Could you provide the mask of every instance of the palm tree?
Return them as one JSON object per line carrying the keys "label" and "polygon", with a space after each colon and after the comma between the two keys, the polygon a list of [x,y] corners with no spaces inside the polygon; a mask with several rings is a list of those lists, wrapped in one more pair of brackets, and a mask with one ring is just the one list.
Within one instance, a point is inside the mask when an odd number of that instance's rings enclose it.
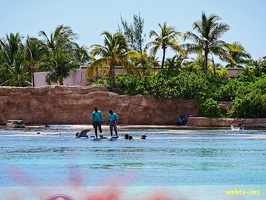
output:
{"label": "palm tree", "polygon": [[73,54],[76,60],[80,62],[80,64],[84,65],[88,63],[90,60],[91,62],[91,58],[88,53],[88,49],[84,46],[80,46],[78,44],[74,50]]}
{"label": "palm tree", "polygon": [[251,60],[251,56],[239,42],[235,42],[231,44],[226,44],[226,47],[230,55],[233,59],[235,62],[236,63],[231,62],[225,67],[243,67],[242,64],[246,64],[250,62]]}
{"label": "palm tree", "polygon": [[74,41],[78,38],[76,33],[74,33],[72,29],[70,27],[61,25],[57,27],[55,31],[51,33],[49,37],[48,36],[44,31],[40,31],[38,35],[44,38],[43,42],[48,46],[50,50],[55,51],[58,49],[71,50],[72,50],[74,46],[78,46],[77,45]]}
{"label": "palm tree", "polygon": [[39,67],[44,70],[48,70],[49,72],[46,78],[49,84],[52,82],[59,82],[60,85],[63,85],[63,79],[70,75],[70,71],[75,69],[79,67],[84,60],[77,60],[84,58],[78,54],[85,51],[82,49],[78,46],[79,45],[73,41],[77,38],[77,34],[74,33],[70,27],[61,25],[56,28],[56,30],[48,36],[44,31],[39,31],[39,35],[43,37],[43,42],[48,50],[45,55],[45,57]]}
{"label": "palm tree", "polygon": [[167,58],[166,60],[166,64],[165,65],[167,66],[171,69],[176,70],[180,70],[182,66],[182,64],[187,58],[186,56],[176,55],[171,58]]}
{"label": "palm tree", "polygon": [[46,78],[46,82],[50,84],[54,82],[54,83],[58,83],[57,82],[61,85],[63,85],[63,79],[69,76],[71,71],[79,67],[80,65],[80,63],[75,60],[69,53],[61,49],[59,49],[54,52],[53,56],[51,59],[52,62],[49,62],[53,65],[48,65],[47,68],[49,72]]}
{"label": "palm tree", "polygon": [[92,48],[91,53],[92,57],[99,56],[101,56],[98,58],[91,62],[87,70],[87,75],[88,77],[92,77],[98,72],[102,70],[107,70],[110,78],[111,78],[111,90],[114,89],[115,85],[115,65],[120,64],[127,72],[131,72],[135,74],[139,74],[138,70],[134,67],[130,61],[130,59],[139,58],[140,58],[140,56],[138,52],[134,50],[128,50],[127,46],[127,42],[124,36],[119,32],[112,34],[109,32],[105,31],[100,35],[104,35],[104,45],[95,44],[90,47]]}
{"label": "palm tree", "polygon": [[197,54],[197,57],[193,57],[189,59],[191,60],[187,60],[187,61],[183,63],[184,70],[187,71],[192,72],[196,72],[200,71],[200,70],[202,67],[204,63],[204,59],[202,54]]}
{"label": "palm tree", "polygon": [[198,34],[196,34],[190,31],[186,32],[184,36],[185,39],[190,39],[195,43],[189,44],[185,44],[183,45],[186,49],[188,53],[199,53],[204,52],[204,61],[203,70],[207,70],[208,66],[208,58],[209,54],[213,54],[218,56],[220,59],[224,60],[228,60],[232,62],[233,63],[235,63],[231,56],[228,53],[225,47],[227,43],[220,39],[223,34],[230,29],[229,25],[220,22],[218,21],[222,19],[219,16],[215,15],[211,15],[207,17],[204,12],[203,12],[200,20],[193,23],[193,30],[197,30]]}
{"label": "palm tree", "polygon": [[155,55],[159,49],[160,48],[162,48],[163,54],[161,66],[162,69],[164,66],[166,51],[166,50],[168,47],[176,51],[180,52],[181,55],[184,55],[184,52],[180,47],[178,43],[177,36],[181,36],[182,35],[181,32],[177,32],[174,27],[170,26],[168,27],[165,21],[163,25],[162,26],[159,22],[160,32],[160,33],[155,32],[157,31],[152,30],[150,31],[149,36],[150,38],[154,36],[155,36],[155,39],[151,42],[150,42],[146,45],[145,49],[147,49],[151,48],[150,51],[153,56],[155,56]]}
{"label": "palm tree", "polygon": [[0,69],[1,85],[18,86],[29,86],[30,84],[30,78],[28,69],[26,67],[26,59],[24,50],[25,48],[22,42],[22,36],[18,33],[15,34],[11,33],[10,35],[6,35],[6,39],[1,39],[0,42],[0,59],[1,57],[0,65]]}
{"label": "palm tree", "polygon": [[250,70],[254,72],[255,76],[260,77],[258,76],[262,76],[266,74],[266,56],[263,57],[256,60],[251,60],[248,64],[246,68],[245,66],[245,71],[249,71]]}
{"label": "palm tree", "polygon": [[6,79],[6,85],[13,86],[23,87],[32,85],[31,84],[30,79],[30,73],[27,67],[26,66],[26,57],[24,51],[17,51],[14,56],[14,61],[11,68],[10,67],[8,71],[9,77],[10,78]]}
{"label": "palm tree", "polygon": [[137,59],[133,61],[134,66],[139,69],[141,69],[141,73],[144,75],[148,75],[152,73],[152,68],[156,67],[154,66],[159,66],[158,62],[154,57],[150,56],[145,52],[147,51],[142,51],[139,55],[141,56]]}
{"label": "palm tree", "polygon": [[0,48],[2,53],[2,57],[4,60],[5,64],[12,66],[13,60],[14,62],[15,53],[19,51],[24,49],[24,47],[22,41],[22,36],[18,33],[15,34],[11,33],[10,35],[6,35],[6,39],[1,39],[0,42]]}
{"label": "palm tree", "polygon": [[31,75],[32,88],[33,87],[35,87],[34,72],[38,65],[42,60],[47,50],[46,46],[39,40],[37,38],[33,38],[27,37],[26,43],[25,46],[26,62],[29,67]]}

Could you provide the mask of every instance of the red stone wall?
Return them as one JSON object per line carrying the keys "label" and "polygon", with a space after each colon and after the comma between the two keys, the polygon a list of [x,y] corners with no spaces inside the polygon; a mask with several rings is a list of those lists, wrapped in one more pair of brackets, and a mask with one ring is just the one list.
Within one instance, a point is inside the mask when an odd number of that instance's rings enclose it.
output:
{"label": "red stone wall", "polygon": [[102,85],[87,87],[48,86],[46,87],[34,88],[30,87],[26,88],[12,87],[0,87],[0,124],[6,124],[8,120],[23,120],[25,124],[91,124],[91,114],[95,105],[103,112],[104,118],[104,123],[106,123],[109,109],[114,110],[119,116],[119,124],[144,125],[175,125],[179,116],[184,115],[188,120],[188,126],[203,127],[229,127],[243,122],[245,127],[249,127],[266,128],[266,118],[253,119],[235,118],[213,118],[197,117],[189,118],[189,115],[198,116],[198,104],[178,98],[176,99],[166,99],[158,100],[151,96],[134,95],[136,96],[120,95],[107,91],[106,87]]}
{"label": "red stone wall", "polygon": [[27,87],[23,88],[15,87],[0,87],[0,124],[6,124],[8,120],[16,120],[21,119],[26,124],[91,124],[91,114],[95,105],[103,112],[104,118],[104,123],[106,123],[109,109],[114,110],[119,116],[119,124],[130,124],[134,125],[138,124],[143,125],[175,125],[179,116],[184,114],[186,118],[190,115],[198,116],[198,104],[191,101],[186,101],[180,98],[174,99],[166,99],[158,100],[151,96],[135,95],[137,96],[120,95],[107,91],[106,87],[102,85],[86,87],[49,86],[37,88]]}
{"label": "red stone wall", "polygon": [[188,118],[188,122],[187,124],[188,126],[203,127],[231,127],[231,125],[237,126],[239,124],[243,123],[243,127],[256,128],[266,128],[266,118],[216,118],[198,117],[191,117],[193,118]]}

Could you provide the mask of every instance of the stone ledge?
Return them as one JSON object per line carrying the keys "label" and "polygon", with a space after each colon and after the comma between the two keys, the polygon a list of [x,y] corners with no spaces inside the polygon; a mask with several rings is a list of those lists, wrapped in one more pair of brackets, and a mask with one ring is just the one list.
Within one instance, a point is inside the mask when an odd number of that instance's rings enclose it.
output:
{"label": "stone ledge", "polygon": [[241,123],[243,123],[243,127],[252,128],[266,128],[266,118],[217,118],[199,117],[189,117],[188,120],[187,124],[188,126],[207,127],[231,127],[231,125],[235,125],[235,126]]}

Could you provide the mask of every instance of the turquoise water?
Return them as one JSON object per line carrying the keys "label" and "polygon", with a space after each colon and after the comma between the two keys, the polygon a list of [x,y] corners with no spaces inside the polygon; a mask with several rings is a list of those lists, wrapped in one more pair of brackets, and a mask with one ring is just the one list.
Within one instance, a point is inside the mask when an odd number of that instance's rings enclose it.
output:
{"label": "turquoise water", "polygon": [[[181,130],[167,129],[119,130],[120,138],[115,141],[106,140],[94,141],[87,139],[75,139],[75,133],[81,130],[65,129],[30,129],[12,130],[0,129],[0,139],[1,143],[0,150],[0,187],[20,187],[25,186],[60,187],[72,184],[89,187],[114,185],[118,186],[141,187],[168,187],[183,186],[187,187],[226,186],[230,189],[235,185],[259,187],[266,184],[266,132],[262,130],[245,130],[241,131],[221,130]],[[123,136],[127,133],[133,136],[134,140],[124,140]],[[142,134],[147,134],[147,140],[139,139]],[[105,130],[107,136],[109,132]]]}

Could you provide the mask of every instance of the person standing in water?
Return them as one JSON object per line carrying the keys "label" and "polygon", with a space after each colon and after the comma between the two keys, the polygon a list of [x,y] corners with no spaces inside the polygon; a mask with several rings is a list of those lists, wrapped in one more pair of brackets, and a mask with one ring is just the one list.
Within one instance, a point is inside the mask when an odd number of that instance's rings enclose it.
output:
{"label": "person standing in water", "polygon": [[115,132],[116,136],[118,136],[117,131],[117,125],[116,121],[118,120],[118,115],[111,110],[109,110],[108,120],[107,127],[109,124],[110,129],[110,133],[112,137],[113,135],[113,129]]}
{"label": "person standing in water", "polygon": [[97,128],[98,128],[100,133],[102,133],[102,129],[101,125],[103,121],[102,111],[101,113],[100,109],[99,111],[97,107],[94,107],[94,111],[92,113],[92,124],[94,128],[95,132],[95,135],[97,139]]}

